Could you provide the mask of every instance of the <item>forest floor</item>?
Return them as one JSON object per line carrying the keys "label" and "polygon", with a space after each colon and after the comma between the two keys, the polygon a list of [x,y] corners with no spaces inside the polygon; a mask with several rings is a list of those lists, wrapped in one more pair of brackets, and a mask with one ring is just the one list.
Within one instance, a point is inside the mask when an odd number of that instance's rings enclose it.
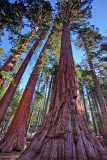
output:
{"label": "forest floor", "polygon": [[[16,160],[16,158],[18,158],[21,154],[23,152],[13,151],[9,153],[0,153],[0,160]],[[30,143],[31,139],[34,135],[36,133],[32,133],[31,135],[31,133],[27,135],[27,145]],[[3,135],[2,134],[0,138],[1,140],[4,136],[4,132]]]}

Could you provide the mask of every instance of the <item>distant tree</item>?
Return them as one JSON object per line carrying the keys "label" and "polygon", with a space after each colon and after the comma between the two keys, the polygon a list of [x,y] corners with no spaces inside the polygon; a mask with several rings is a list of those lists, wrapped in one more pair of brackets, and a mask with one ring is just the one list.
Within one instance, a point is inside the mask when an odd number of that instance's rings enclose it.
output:
{"label": "distant tree", "polygon": [[[45,50],[46,48],[47,50],[47,46],[51,38],[51,34],[52,36],[53,32],[51,32],[44,46],[34,67],[32,72],[25,89],[23,95],[16,111],[14,117],[10,126],[5,136],[1,142],[2,142],[1,147],[0,145],[0,150],[2,150],[2,152],[12,151],[13,150],[17,150],[22,151],[24,148],[26,142],[25,137],[26,127],[28,119],[29,111],[30,111],[30,107],[34,91],[35,87],[36,84],[39,77],[40,69],[41,64],[42,66],[42,60],[43,54]],[[20,116],[20,120],[19,122],[19,118]],[[10,145],[11,143],[11,147],[10,149]]]}
{"label": "distant tree", "polygon": [[80,48],[81,46],[85,51],[87,55],[88,61],[91,71],[92,75],[96,90],[98,99],[100,106],[101,111],[103,119],[103,121],[105,129],[105,135],[107,135],[107,110],[105,102],[103,96],[101,88],[95,72],[93,61],[94,57],[95,57],[94,52],[98,46],[102,39],[102,36],[101,35],[96,28],[95,30],[93,26],[91,27],[86,27],[79,30],[78,33],[77,42],[79,43],[77,44]]}
{"label": "distant tree", "polygon": [[17,87],[26,68],[34,52],[34,51],[39,43],[43,35],[44,31],[41,31],[41,32],[38,38],[35,42],[31,49],[26,57],[24,61],[20,67],[13,80],[9,86],[6,92],[2,98],[1,97],[0,104],[1,102],[0,109],[1,107],[0,114],[0,122],[1,122],[8,107],[14,94]]}

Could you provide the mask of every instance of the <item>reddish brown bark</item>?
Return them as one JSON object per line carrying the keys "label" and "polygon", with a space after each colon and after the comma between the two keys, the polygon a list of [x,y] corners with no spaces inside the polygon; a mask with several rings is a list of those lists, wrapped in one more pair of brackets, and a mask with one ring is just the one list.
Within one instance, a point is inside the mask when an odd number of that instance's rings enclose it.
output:
{"label": "reddish brown bark", "polygon": [[105,130],[106,138],[107,136],[107,109],[103,96],[101,88],[96,75],[94,69],[93,65],[91,60],[89,58],[88,62],[89,61],[90,68],[92,72],[92,76],[94,81],[95,86],[98,99],[101,111],[103,120],[103,122]]}
{"label": "reddish brown bark", "polygon": [[39,43],[41,38],[42,38],[44,31],[42,31],[40,35],[39,36],[39,37],[34,44],[29,52],[21,66],[18,71],[14,78],[14,83],[16,84],[11,83],[8,88],[6,92],[0,101],[0,122],[1,122],[8,107],[15,92],[17,87],[24,72],[31,58],[33,53],[34,53],[34,51]]}
{"label": "reddish brown bark", "polygon": [[[26,41],[19,47],[18,52],[17,54],[14,53],[13,55],[9,57],[9,58],[2,67],[1,70],[2,71],[10,71],[14,68],[15,64],[16,66],[17,58],[20,58],[24,51],[22,50],[27,47],[29,43],[34,36],[35,32],[38,28],[39,27],[35,27],[35,29],[31,32],[27,41]],[[5,80],[2,75],[1,73],[0,76],[0,86],[2,86],[3,85]]]}
{"label": "reddish brown bark", "polygon": [[41,59],[43,55],[42,53],[46,50],[44,49],[46,49],[51,37],[52,33],[52,31],[48,38],[43,48],[35,65],[28,82],[24,91],[23,95],[16,111],[15,115],[9,128],[6,134],[6,135],[1,142],[0,149],[1,152],[9,152],[13,150],[17,150],[22,151],[24,149],[25,141],[25,133],[28,117],[31,103],[35,87],[37,81],[39,76],[40,68],[41,63],[42,65]]}
{"label": "reddish brown bark", "polygon": [[55,87],[50,106],[50,109],[45,119],[41,128],[40,129],[33,138],[32,141],[23,153],[17,160],[54,160],[105,160],[107,159],[107,155],[104,150],[102,146],[89,129],[83,114],[83,111],[81,103],[80,98],[78,87],[77,79],[75,71],[74,65],[70,40],[70,34],[68,26],[64,24],[62,33],[61,48],[60,60]]}

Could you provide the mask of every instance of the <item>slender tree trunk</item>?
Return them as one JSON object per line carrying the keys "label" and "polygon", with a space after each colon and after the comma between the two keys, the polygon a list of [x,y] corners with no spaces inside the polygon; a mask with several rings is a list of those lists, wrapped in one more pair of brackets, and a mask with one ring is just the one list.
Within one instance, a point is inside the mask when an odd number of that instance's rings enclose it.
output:
{"label": "slender tree trunk", "polygon": [[94,104],[97,111],[97,116],[98,124],[99,132],[102,136],[106,136],[104,134],[104,130],[102,122],[102,118],[101,114],[99,110],[98,104],[97,104],[95,95],[92,93],[92,98],[93,104]]}
{"label": "slender tree trunk", "polygon": [[44,85],[45,84],[46,85],[45,90],[45,96],[43,104],[42,117],[42,121],[43,119],[43,118],[45,107],[47,99],[47,94],[48,82],[46,77]]}
{"label": "slender tree trunk", "polygon": [[45,118],[48,105],[49,98],[50,94],[52,81],[52,76],[51,79],[49,87],[48,93],[46,101],[44,113],[43,118],[43,122]]}
{"label": "slender tree trunk", "polygon": [[29,130],[31,120],[34,109],[37,98],[35,95],[34,103],[31,109],[31,111],[29,115],[28,121],[26,129],[26,136],[27,134],[27,133]]}
{"label": "slender tree trunk", "polygon": [[107,108],[105,103],[104,100],[100,85],[99,84],[97,77],[95,73],[93,65],[91,60],[89,60],[90,67],[92,72],[92,75],[94,82],[96,90],[99,103],[102,115],[104,126],[106,134],[107,137]]}
{"label": "slender tree trunk", "polygon": [[[25,41],[24,42],[18,49],[18,53],[15,53],[9,57],[9,58],[2,67],[1,70],[2,71],[10,71],[14,68],[15,64],[16,66],[17,58],[20,58],[23,53],[25,49],[25,47],[26,49],[28,45],[31,40],[34,36],[35,32],[37,31],[38,27],[34,27],[36,28],[29,34],[28,39],[29,40]],[[0,86],[2,86],[3,85],[5,80],[2,75],[1,73],[0,76]]]}
{"label": "slender tree trunk", "polygon": [[92,76],[96,90],[97,95],[100,107],[102,115],[104,127],[105,129],[106,138],[107,136],[107,109],[104,99],[100,85],[95,72],[91,58],[89,55],[87,47],[85,45],[85,49],[88,57],[88,61],[90,66],[90,68],[92,72]]}
{"label": "slender tree trunk", "polygon": [[40,111],[40,107],[39,109],[36,122],[35,126],[35,130],[36,132],[37,128],[39,121]]}
{"label": "slender tree trunk", "polygon": [[85,99],[85,97],[83,87],[82,88],[82,94],[84,107],[85,112],[85,116],[88,123],[89,121],[87,110]]}
{"label": "slender tree trunk", "polygon": [[[39,110],[37,116],[34,118],[36,118],[36,122],[35,124],[35,119],[33,119],[32,125],[33,127],[31,127],[31,134],[30,137],[32,137],[32,134],[36,132],[36,131],[40,125],[41,117],[41,107],[40,105]],[[35,130],[33,129],[32,129],[34,126]]]}
{"label": "slender tree trunk", "polygon": [[65,22],[62,30],[61,47],[61,51],[58,71],[56,81],[55,87],[50,106],[50,109],[44,121],[42,126],[33,138],[32,141],[26,149],[22,154],[17,160],[53,160],[89,160],[105,160],[107,159],[107,155],[102,146],[93,134],[90,129],[89,129],[83,114],[83,109],[81,104],[78,86],[77,77],[76,75],[72,53],[70,38],[70,34],[68,25]]}
{"label": "slender tree trunk", "polygon": [[56,79],[52,74],[52,81],[51,94],[51,99],[52,97],[55,85],[55,79]]}
{"label": "slender tree trunk", "polygon": [[11,83],[6,92],[0,101],[0,122],[1,122],[8,107],[15,92],[17,87],[24,72],[34,52],[34,51],[39,43],[41,38],[42,38],[43,34],[44,31],[42,31],[40,35],[39,36],[39,37],[34,44],[29,52],[21,66],[16,74],[14,78],[14,83],[16,84]]}
{"label": "slender tree trunk", "polygon": [[87,86],[86,87],[87,95],[90,109],[92,119],[93,125],[93,126],[95,133],[97,133],[97,129],[95,121],[93,112],[91,103],[88,91]]}
{"label": "slender tree trunk", "polygon": [[0,148],[1,152],[9,152],[13,150],[17,150],[22,151],[26,142],[25,141],[25,137],[26,127],[28,119],[29,112],[32,99],[36,83],[38,79],[40,71],[40,66],[42,63],[41,58],[43,57],[43,53],[47,47],[48,44],[50,40],[52,33],[53,32],[51,32],[43,48],[35,65],[28,82],[25,89],[22,97],[17,109],[15,113],[15,115],[9,128],[7,132],[5,137],[4,138],[1,142]]}
{"label": "slender tree trunk", "polygon": [[89,120],[88,117],[86,104],[85,99],[83,96],[83,102],[84,106],[85,116],[88,124]]}
{"label": "slender tree trunk", "polygon": [[96,120],[97,124],[98,125],[96,125],[98,129],[97,128],[98,133],[102,134],[101,133],[100,121],[99,117],[95,104],[93,98],[91,97],[94,108],[95,114],[94,113],[95,117]]}
{"label": "slender tree trunk", "polygon": [[[26,136],[27,134],[27,133],[29,130],[31,120],[32,116],[35,106],[37,98],[37,94],[35,94],[34,102],[33,103],[30,114],[29,115],[28,121],[26,129]],[[39,89],[41,80],[42,76],[43,75],[41,75],[37,89],[36,93],[37,91],[38,93]]]}

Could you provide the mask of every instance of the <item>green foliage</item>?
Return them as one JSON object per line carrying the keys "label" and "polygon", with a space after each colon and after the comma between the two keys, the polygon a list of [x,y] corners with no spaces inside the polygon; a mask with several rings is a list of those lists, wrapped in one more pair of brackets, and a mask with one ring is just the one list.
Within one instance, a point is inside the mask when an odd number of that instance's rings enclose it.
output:
{"label": "green foliage", "polygon": [[103,51],[107,53],[107,42],[103,43],[101,45],[101,51]]}
{"label": "green foliage", "polygon": [[3,122],[7,124],[9,123],[10,120],[11,122],[11,118],[12,118],[14,114],[21,99],[21,98],[23,91],[24,90],[21,90],[17,89],[12,99],[7,111],[3,119]]}
{"label": "green foliage", "polygon": [[48,26],[48,22],[52,20],[52,16],[51,12],[52,14],[52,9],[51,5],[49,1],[39,0],[34,0],[36,1],[32,0],[25,0],[26,8],[27,8],[27,12],[25,14],[26,18],[28,18],[34,27],[35,25],[36,24],[41,25],[41,23],[43,27]]}
{"label": "green foliage", "polygon": [[[59,58],[60,49],[61,43],[61,32],[58,32],[58,33],[55,31],[51,38],[50,44],[48,46],[49,52],[50,50],[50,54],[54,56],[57,61]],[[61,25],[60,28],[61,30]]]}
{"label": "green foliage", "polygon": [[24,3],[23,4],[21,0],[20,2],[15,1],[15,3],[11,3],[7,0],[2,0],[4,1],[0,1],[0,16],[1,14],[0,19],[1,24],[0,22],[0,28],[1,30],[5,27],[12,32],[17,33],[18,33],[18,28],[23,26],[21,26],[21,25],[23,17],[23,14],[25,10]]}
{"label": "green foliage", "polygon": [[79,71],[80,67],[77,63],[77,66],[75,63],[75,68],[76,74],[79,80],[82,80],[81,72],[80,69]]}
{"label": "green foliage", "polygon": [[102,36],[99,32],[99,29],[94,27],[94,26],[90,25],[92,26],[86,27],[81,28],[78,32],[77,39],[77,40],[75,44],[78,48],[82,48],[86,52],[87,56],[87,61],[91,60],[93,64],[96,71],[97,71],[97,75],[100,77],[101,76],[105,76],[106,74],[106,55],[107,51],[106,50],[107,46],[105,38],[106,40],[106,38]]}
{"label": "green foliage", "polygon": [[1,59],[4,53],[4,49],[2,48],[0,48],[0,59]]}
{"label": "green foliage", "polygon": [[86,23],[85,21],[87,21],[87,19],[91,17],[91,6],[92,0],[76,1],[67,0],[69,1],[64,0],[66,1],[58,1],[57,6],[59,21],[60,22],[62,23],[63,21],[70,24],[70,27],[72,31],[76,31],[81,28],[79,27]]}
{"label": "green foliage", "polygon": [[78,34],[76,44],[77,47],[82,48],[86,50],[87,48],[88,55],[90,52],[92,56],[93,51],[96,49],[103,39],[102,35],[100,34],[98,28],[93,27],[95,26],[89,26],[91,27],[87,27],[81,28],[78,32]]}
{"label": "green foliage", "polygon": [[99,80],[99,81],[102,91],[106,104],[107,106],[107,81],[106,77],[104,78],[100,77]]}
{"label": "green foliage", "polygon": [[3,77],[3,78],[8,80],[8,82],[10,82],[14,79],[11,77],[11,71],[0,71],[0,73]]}

